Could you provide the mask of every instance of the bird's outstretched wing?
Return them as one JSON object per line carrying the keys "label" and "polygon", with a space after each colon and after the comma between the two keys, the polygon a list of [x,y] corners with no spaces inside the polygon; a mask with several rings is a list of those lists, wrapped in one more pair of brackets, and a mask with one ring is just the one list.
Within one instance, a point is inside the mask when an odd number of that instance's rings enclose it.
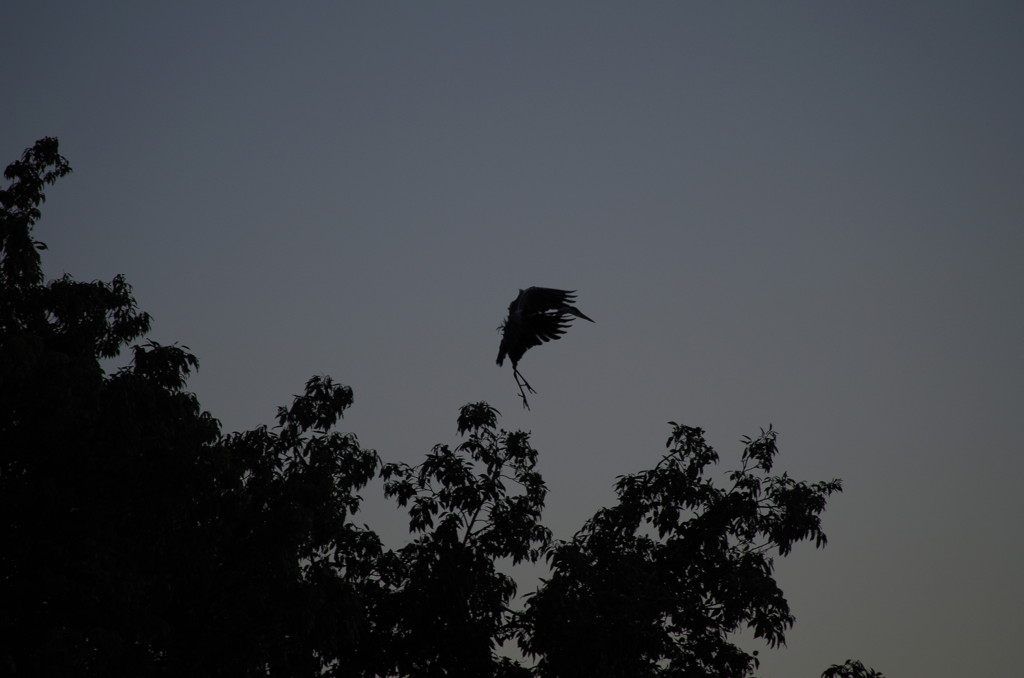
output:
{"label": "bird's outstretched wing", "polygon": [[569,326],[571,322],[560,314],[550,313],[537,313],[532,316],[528,323],[518,322],[506,322],[500,347],[497,363],[502,366],[505,355],[509,355],[514,367],[527,350],[548,341],[560,338]]}
{"label": "bird's outstretched wing", "polygon": [[538,287],[531,287],[522,291],[513,304],[518,303],[529,312],[538,313],[553,311],[570,314],[592,322],[595,322],[574,306],[576,295],[575,291],[570,291]]}
{"label": "bird's outstretched wing", "polygon": [[528,312],[541,312],[558,308],[568,302],[575,301],[575,291],[570,291],[539,287],[530,287],[525,290],[521,290],[513,304]]}
{"label": "bird's outstretched wing", "polygon": [[503,335],[497,360],[497,364],[502,365],[506,354],[515,366],[527,350],[542,343],[560,338],[571,324],[570,315],[582,318],[592,322],[594,321],[570,304],[575,301],[575,292],[541,287],[531,287],[521,291],[515,300],[509,304],[508,315],[503,328]]}

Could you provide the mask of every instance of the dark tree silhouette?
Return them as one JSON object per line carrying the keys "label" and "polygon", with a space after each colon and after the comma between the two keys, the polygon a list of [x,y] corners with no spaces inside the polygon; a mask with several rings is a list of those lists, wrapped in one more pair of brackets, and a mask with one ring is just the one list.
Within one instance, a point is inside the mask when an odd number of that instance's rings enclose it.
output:
{"label": "dark tree silhouette", "polygon": [[[0,545],[0,674],[7,676],[226,675],[319,675],[323,657],[337,658],[339,666],[363,660],[352,647],[375,636],[363,614],[363,599],[383,587],[373,569],[381,549],[376,536],[347,519],[360,505],[355,491],[378,472],[376,453],[362,450],[353,436],[326,432],[351,403],[351,390],[314,377],[292,407],[278,412],[278,427],[221,437],[218,424],[184,388],[188,373],[199,364],[186,348],[148,343],[133,348],[131,364],[107,376],[99,363],[148,331],[150,317],[138,311],[125,279],[83,283],[66,276],[44,285],[38,252],[44,246],[30,238],[45,185],[70,171],[54,139],[43,139],[5,171],[11,185],[0,193]],[[364,661],[354,675],[372,675]]]}
{"label": "dark tree silhouette", "polygon": [[772,577],[772,554],[787,555],[795,543],[811,538],[819,548],[827,542],[819,518],[829,495],[842,489],[839,480],[809,484],[770,474],[777,453],[776,432],[770,427],[756,439],[747,439],[740,468],[729,473],[730,488],[718,488],[706,474],[719,455],[705,443],[702,430],[672,423],[673,431],[667,442],[668,452],[653,470],[621,477],[616,486],[620,503],[597,513],[572,540],[558,544],[549,552],[554,574],[529,600],[524,618],[523,648],[538,659],[539,676],[696,676],[743,677],[757,666],[756,656],[730,643],[727,636],[745,626],[773,647],[785,643],[785,631],[795,622],[783,595]]}
{"label": "dark tree silhouette", "polygon": [[[571,540],[557,541],[540,521],[546,490],[528,433],[498,429],[496,411],[485,403],[465,405],[458,416],[459,445],[436,445],[419,465],[385,463],[335,426],[353,401],[351,388],[314,376],[289,407],[278,409],[276,426],[227,435],[184,387],[198,363],[185,346],[132,345],[130,363],[108,375],[100,364],[146,334],[151,318],[138,310],[125,279],[84,283],[66,277],[44,284],[38,251],[46,247],[31,237],[46,185],[71,171],[53,139],[42,139],[5,171],[9,184],[0,198],[0,676],[238,676],[355,677],[746,676],[756,664],[755,656],[728,642],[729,633],[746,626],[770,645],[780,645],[794,618],[773,578],[771,554],[784,556],[801,540],[825,544],[819,517],[839,481],[809,484],[771,473],[777,451],[773,429],[746,443],[739,469],[719,488],[706,472],[717,459],[698,429],[673,424],[667,453],[654,469],[618,479],[618,504],[598,512]],[[408,512],[413,540],[397,549],[385,548],[376,533],[356,519],[363,489],[376,477],[384,481],[384,493]],[[515,603],[516,583],[500,565],[545,560],[553,570],[522,607]],[[881,675],[850,661],[823,675],[877,678]],[[529,659],[516,661],[497,652],[503,643],[515,643]]]}
{"label": "dark tree silhouette", "polygon": [[518,370],[518,363],[526,351],[545,342],[560,339],[571,323],[572,316],[595,322],[570,304],[575,301],[575,292],[541,287],[530,287],[525,290],[520,289],[516,299],[509,304],[507,317],[501,326],[503,333],[496,362],[501,367],[507,354],[512,363],[514,376],[525,408],[530,409],[524,387],[532,393],[536,393]]}
{"label": "dark tree silhouette", "polygon": [[848,660],[841,665],[833,665],[822,673],[822,678],[885,678],[881,673],[863,665],[859,660]]}

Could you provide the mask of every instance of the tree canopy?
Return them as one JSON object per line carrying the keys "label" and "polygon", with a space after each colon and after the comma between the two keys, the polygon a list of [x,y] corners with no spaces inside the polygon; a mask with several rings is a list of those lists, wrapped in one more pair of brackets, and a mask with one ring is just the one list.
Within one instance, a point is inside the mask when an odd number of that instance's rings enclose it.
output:
{"label": "tree canopy", "polygon": [[[434,446],[418,465],[388,463],[335,426],[353,402],[352,390],[326,376],[313,376],[290,406],[279,408],[275,426],[227,434],[185,386],[198,361],[185,346],[142,341],[151,324],[125,280],[79,282],[67,276],[45,283],[39,254],[46,246],[32,237],[47,186],[71,171],[53,138],[39,140],[4,171],[9,184],[0,194],[0,563],[0,673],[12,676],[538,676],[749,676],[757,669],[757,656],[733,643],[733,633],[747,628],[771,647],[781,645],[795,620],[773,576],[774,559],[803,541],[826,545],[820,517],[841,481],[803,482],[773,471],[778,451],[772,427],[745,441],[738,466],[722,483],[710,471],[719,459],[700,429],[673,423],[663,456],[654,468],[618,478],[616,504],[600,510],[569,539],[556,539],[541,521],[547,488],[536,468],[538,454],[527,432],[500,429],[497,410],[483,402],[464,405],[458,416],[459,444]],[[381,477],[385,495],[409,513],[410,542],[399,548],[385,548],[375,531],[357,520],[363,488]],[[503,562],[546,563],[551,571],[525,599],[518,599],[516,581],[500,567]],[[826,678],[881,676],[853,660],[825,670]],[[107,374],[101,361],[129,350],[129,365]],[[504,645],[519,647],[519,654],[502,655]]]}

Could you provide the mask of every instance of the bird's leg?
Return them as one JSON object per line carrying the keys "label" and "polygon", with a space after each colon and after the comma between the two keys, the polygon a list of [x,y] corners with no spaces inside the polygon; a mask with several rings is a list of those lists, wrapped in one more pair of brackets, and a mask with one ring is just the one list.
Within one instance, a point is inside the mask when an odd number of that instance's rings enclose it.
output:
{"label": "bird's leg", "polygon": [[517,378],[517,382],[521,381],[521,384],[526,387],[529,392],[535,394],[537,393],[532,387],[518,370],[519,369],[514,369],[514,374]]}
{"label": "bird's leg", "polygon": [[514,368],[514,376],[520,391],[520,396],[523,402],[524,409],[530,409],[526,395],[524,390],[524,386],[531,393],[536,394],[536,392],[516,368]]}
{"label": "bird's leg", "polygon": [[517,384],[519,388],[520,393],[520,397],[522,401],[524,409],[530,410],[531,409],[529,405],[528,400],[525,394],[523,389],[523,385],[517,380]]}
{"label": "bird's leg", "polygon": [[514,374],[519,385],[520,385],[521,390],[524,385],[528,391],[533,394],[537,393],[518,370],[519,369],[514,369]]}

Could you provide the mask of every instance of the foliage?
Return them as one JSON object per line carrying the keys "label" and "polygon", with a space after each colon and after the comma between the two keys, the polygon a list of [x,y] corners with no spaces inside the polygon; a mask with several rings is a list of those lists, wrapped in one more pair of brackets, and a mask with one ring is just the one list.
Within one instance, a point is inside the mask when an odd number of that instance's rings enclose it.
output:
{"label": "foliage", "polygon": [[884,678],[883,674],[870,668],[866,667],[858,660],[847,660],[843,665],[834,665],[822,673],[822,678]]}
{"label": "foliage", "polygon": [[148,331],[150,317],[137,311],[130,287],[120,276],[109,282],[76,282],[67,276],[45,285],[30,228],[38,218],[43,186],[70,171],[54,140],[44,138],[5,172],[14,183],[0,194],[3,247],[0,262],[0,482],[0,628],[0,673],[7,675],[265,675],[268,670],[289,675],[319,675],[320,657],[341,654],[355,643],[361,620],[361,594],[372,591],[366,564],[381,550],[376,535],[345,520],[359,506],[356,491],[378,472],[376,453],[362,450],[353,436],[326,432],[353,400],[349,389],[315,377],[291,407],[278,412],[278,430],[220,436],[219,425],[183,387],[198,362],[184,347],[147,343],[133,347],[131,364],[107,376],[99,363]]}
{"label": "foliage", "polygon": [[718,457],[705,441],[702,430],[674,424],[667,454],[653,470],[621,477],[617,483],[618,505],[600,510],[571,541],[558,544],[550,553],[554,575],[529,601],[523,638],[525,650],[537,657],[540,676],[602,675],[617,676],[746,676],[757,665],[756,658],[728,642],[728,635],[748,625],[772,647],[785,643],[785,631],[794,621],[781,591],[772,578],[772,551],[786,556],[796,541],[812,538],[819,547],[826,542],[819,518],[828,495],[842,489],[838,480],[810,485],[782,476],[769,476],[777,450],[775,431],[770,428],[755,440],[748,440],[740,469],[729,474],[730,489],[721,489],[705,474]]}
{"label": "foliage", "polygon": [[[390,604],[396,636],[416,640],[392,649],[393,666],[389,667],[396,675],[421,676],[450,675],[455,666],[465,675],[498,675],[511,668],[494,654],[493,647],[509,638],[509,604],[517,588],[511,577],[496,570],[496,561],[507,557],[514,563],[536,560],[550,541],[550,532],[539,523],[546,489],[536,470],[537,451],[530,446],[527,433],[495,431],[497,412],[484,402],[463,406],[458,421],[459,432],[469,437],[455,449],[438,444],[420,465],[387,464],[382,468],[386,495],[409,507],[411,533],[422,535],[397,552],[401,573]],[[508,482],[517,489],[513,494],[505,487]]]}
{"label": "foliage", "polygon": [[[785,556],[800,540],[826,544],[819,517],[840,481],[809,484],[771,473],[778,447],[772,428],[746,443],[740,466],[720,488],[708,472],[718,458],[698,429],[674,424],[666,455],[653,469],[618,479],[618,504],[600,511],[569,541],[555,541],[541,520],[546,491],[528,433],[498,429],[498,412],[484,402],[465,405],[458,418],[459,445],[436,445],[418,465],[387,463],[335,426],[353,401],[352,390],[324,376],[311,378],[291,406],[278,409],[276,426],[226,435],[185,386],[198,362],[185,346],[138,342],[151,326],[123,278],[83,283],[66,276],[44,284],[38,252],[46,246],[32,238],[45,186],[71,171],[53,139],[42,139],[5,171],[11,183],[0,195],[0,544],[0,674],[14,676],[188,675],[193,676],[747,676],[757,659],[729,642],[729,634],[746,626],[772,646],[781,645],[794,619],[772,575],[773,555]],[[364,488],[379,477],[385,495],[408,512],[411,542],[397,549],[385,548],[372,528],[356,523]],[[515,582],[500,566],[548,560],[552,575],[517,609]],[[855,661],[825,671],[825,678],[880,675]],[[100,363],[130,347],[131,363],[108,375]],[[501,645],[515,642],[532,662],[500,656]]]}

